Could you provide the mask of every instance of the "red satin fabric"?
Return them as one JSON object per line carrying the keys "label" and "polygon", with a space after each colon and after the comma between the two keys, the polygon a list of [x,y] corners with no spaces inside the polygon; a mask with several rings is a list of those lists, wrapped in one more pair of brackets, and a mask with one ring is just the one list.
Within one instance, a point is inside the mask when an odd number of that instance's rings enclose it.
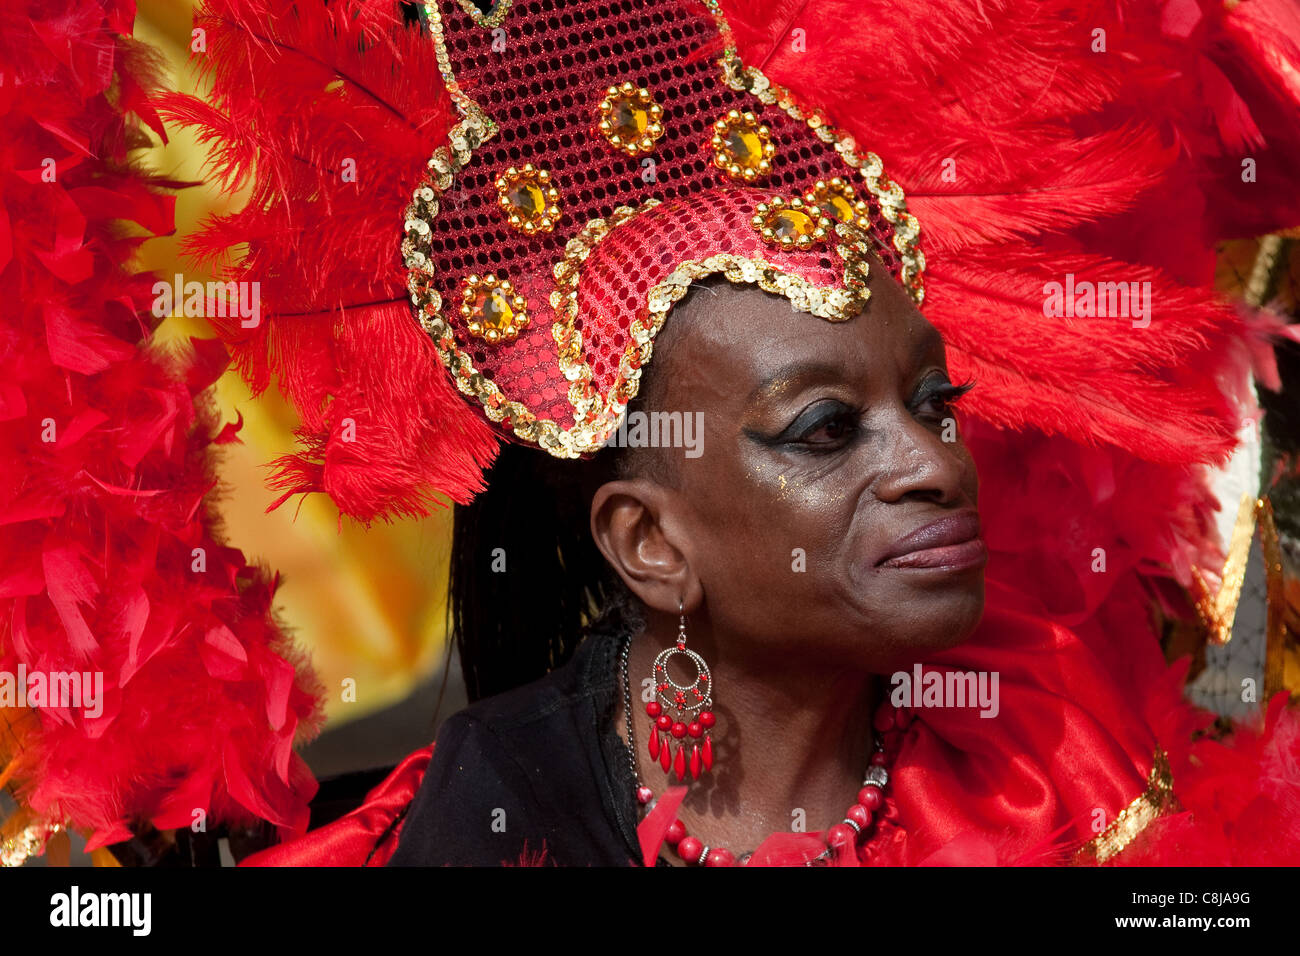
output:
{"label": "red satin fabric", "polygon": [[[891,789],[906,840],[896,840],[875,858],[877,863],[920,864],[956,839],[968,849],[964,854],[954,849],[930,862],[971,862],[971,852],[987,861],[990,847],[1000,862],[1034,862],[1094,837],[1095,820],[1108,822],[1145,790],[1156,747],[1156,736],[1141,715],[1141,702],[1126,698],[1102,660],[1073,632],[1034,613],[1027,597],[989,579],[985,615],[973,639],[932,659],[923,670],[997,671],[999,711],[995,718],[981,717],[977,708],[918,708],[891,773]],[[984,846],[970,840],[980,836]]]}
{"label": "red satin fabric", "polygon": [[258,852],[242,860],[240,866],[383,866],[396,849],[402,826],[401,822],[389,829],[414,796],[432,757],[434,745],[430,745],[406,757],[383,782],[370,791],[361,806],[343,817],[296,840]]}

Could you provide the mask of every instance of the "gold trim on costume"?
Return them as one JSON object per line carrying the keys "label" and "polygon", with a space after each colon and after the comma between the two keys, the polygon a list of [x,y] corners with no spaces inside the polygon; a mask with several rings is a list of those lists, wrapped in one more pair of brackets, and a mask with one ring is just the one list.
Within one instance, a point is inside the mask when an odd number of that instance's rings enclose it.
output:
{"label": "gold trim on costume", "polygon": [[1261,503],[1247,492],[1242,497],[1217,591],[1212,591],[1203,571],[1194,564],[1191,569],[1192,575],[1191,590],[1197,612],[1211,639],[1215,644],[1224,645],[1230,641],[1236,612],[1244,584],[1247,563]]}
{"label": "gold trim on costume", "polygon": [[1173,783],[1167,755],[1157,746],[1145,791],[1124,808],[1105,830],[1078,850],[1071,861],[1076,865],[1103,864],[1123,850],[1158,817],[1180,809],[1172,789]]}
{"label": "gold trim on costume", "polygon": [[[486,118],[486,113],[469,97],[462,91],[456,79],[446,47],[443,24],[436,0],[427,0],[423,4],[435,50],[435,55],[441,78],[457,108],[463,117],[473,112],[478,112]],[[488,130],[482,139],[488,139],[497,132],[496,125],[488,118]],[[499,13],[503,18],[510,5],[510,0],[501,0],[503,6],[493,14]],[[462,6],[466,6],[466,0],[461,0]]]}
{"label": "gold trim on costume", "polygon": [[638,392],[641,368],[651,360],[654,339],[674,304],[685,295],[693,281],[719,273],[735,284],[753,284],[787,299],[795,309],[835,322],[846,321],[859,313],[870,296],[867,284],[869,271],[866,236],[852,224],[836,224],[836,233],[845,241],[836,247],[844,263],[844,288],[817,285],[797,275],[784,272],[766,260],[721,252],[701,260],[684,260],[647,292],[648,315],[634,319],[629,330],[632,339],[622,357],[616,377],[604,399],[591,383],[591,368],[582,357],[582,333],[577,327],[580,268],[594,246],[615,227],[638,212],[660,204],[658,200],[647,200],[637,211],[622,206],[610,220],[593,220],[566,248],[565,259],[555,267],[556,289],[550,300],[558,318],[553,327],[562,375],[572,383],[568,395],[575,417],[573,431],[579,452],[597,450],[616,428],[623,411]]}
{"label": "gold trim on costume", "polygon": [[[844,287],[822,287],[780,269],[763,259],[721,253],[700,261],[686,260],[647,292],[648,316],[631,324],[632,339],[620,361],[617,377],[605,397],[591,385],[592,371],[581,355],[581,332],[575,327],[580,267],[594,246],[616,226],[661,203],[649,198],[637,208],[621,206],[607,219],[594,219],[566,244],[565,257],[553,268],[557,286],[550,300],[558,318],[552,328],[561,370],[571,385],[567,396],[574,409],[574,424],[567,428],[537,415],[520,402],[508,400],[498,386],[475,368],[471,357],[457,345],[453,331],[442,314],[442,299],[434,287],[432,264],[423,249],[429,247],[428,221],[437,213],[437,200],[428,184],[418,187],[407,211],[407,237],[403,244],[411,301],[422,327],[433,340],[438,355],[461,393],[478,401],[491,421],[506,425],[520,438],[538,445],[557,458],[574,458],[600,449],[615,427],[627,403],[638,393],[641,366],[650,360],[653,339],[674,303],[684,296],[692,281],[718,272],[734,283],[749,283],[787,298],[795,309],[833,321],[844,321],[859,313],[870,295],[867,285],[869,247],[865,233],[849,223],[835,223],[836,234],[843,240],[836,248],[844,263]],[[448,157],[435,154],[429,168],[438,176]]]}
{"label": "gold trim on costume", "polygon": [[1294,662],[1297,658],[1297,642],[1289,635],[1286,572],[1271,501],[1267,495],[1256,497],[1247,492],[1242,499],[1232,533],[1219,586],[1215,591],[1202,568],[1192,565],[1191,595],[1199,619],[1210,641],[1221,646],[1232,639],[1235,616],[1243,588],[1251,546],[1257,532],[1260,540],[1260,552],[1265,574],[1266,598],[1265,648],[1263,691],[1266,700],[1282,689],[1294,694],[1300,682],[1288,674],[1288,669],[1295,673]]}
{"label": "gold trim on costume", "polygon": [[460,6],[476,25],[489,29],[500,25],[508,14],[512,5],[512,0],[495,0],[495,4],[490,13],[486,14],[479,10],[471,0],[457,0]]}

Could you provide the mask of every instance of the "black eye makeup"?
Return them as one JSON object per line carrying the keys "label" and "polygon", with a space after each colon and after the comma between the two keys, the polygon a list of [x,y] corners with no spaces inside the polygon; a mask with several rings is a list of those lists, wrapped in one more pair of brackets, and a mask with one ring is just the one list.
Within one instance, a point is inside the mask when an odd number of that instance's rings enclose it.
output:
{"label": "black eye makeup", "polygon": [[945,374],[940,373],[926,379],[918,389],[912,404],[913,412],[924,417],[940,420],[949,415],[957,401],[974,387],[975,382],[971,380],[961,384],[952,384]]}
{"label": "black eye makeup", "polygon": [[852,437],[859,427],[861,410],[838,400],[828,399],[813,404],[800,413],[775,440],[779,443],[790,443],[814,446],[838,446]]}
{"label": "black eye makeup", "polygon": [[768,447],[804,452],[817,453],[837,450],[848,444],[858,434],[862,412],[861,408],[839,399],[823,398],[805,407],[777,434],[767,434],[747,427],[744,432],[751,440]]}
{"label": "black eye makeup", "polygon": [[[754,441],[765,446],[815,454],[837,451],[849,444],[861,434],[861,423],[865,409],[839,399],[825,398],[808,405],[778,433],[770,435],[746,427],[745,434]],[[924,420],[939,423],[949,416],[956,402],[974,386],[975,382],[969,381],[959,385],[951,383],[942,372],[927,378],[918,388],[910,405],[911,413]]]}

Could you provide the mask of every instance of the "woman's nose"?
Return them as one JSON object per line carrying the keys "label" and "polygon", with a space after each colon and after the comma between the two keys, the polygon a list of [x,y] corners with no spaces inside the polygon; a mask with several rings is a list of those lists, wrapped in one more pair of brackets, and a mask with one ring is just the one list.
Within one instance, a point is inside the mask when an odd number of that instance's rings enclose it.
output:
{"label": "woman's nose", "polygon": [[[889,502],[911,497],[928,499],[944,505],[959,503],[971,497],[975,478],[973,462],[961,438],[955,417],[941,421],[938,427],[919,420],[905,408],[901,408],[887,428],[888,439],[879,447],[883,458],[876,487],[876,498]],[[973,497],[968,503],[974,505]]]}

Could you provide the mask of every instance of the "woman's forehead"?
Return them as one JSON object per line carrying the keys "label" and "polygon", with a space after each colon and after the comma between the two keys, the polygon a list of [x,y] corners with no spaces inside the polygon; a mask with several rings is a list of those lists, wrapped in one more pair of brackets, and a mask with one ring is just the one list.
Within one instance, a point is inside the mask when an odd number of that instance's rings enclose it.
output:
{"label": "woman's forehead", "polygon": [[[832,322],[793,308],[788,300],[753,286],[719,280],[697,285],[689,298],[670,314],[666,326],[678,322],[663,353],[655,357],[674,367],[670,377],[693,389],[700,380],[727,381],[730,391],[743,385],[746,393],[774,390],[795,379],[842,378],[887,357],[892,359],[902,352],[920,362],[927,354],[942,348],[942,339],[937,329],[920,314],[900,288],[898,297],[873,294],[861,312],[844,322]],[[692,366],[700,375],[689,374]]]}

